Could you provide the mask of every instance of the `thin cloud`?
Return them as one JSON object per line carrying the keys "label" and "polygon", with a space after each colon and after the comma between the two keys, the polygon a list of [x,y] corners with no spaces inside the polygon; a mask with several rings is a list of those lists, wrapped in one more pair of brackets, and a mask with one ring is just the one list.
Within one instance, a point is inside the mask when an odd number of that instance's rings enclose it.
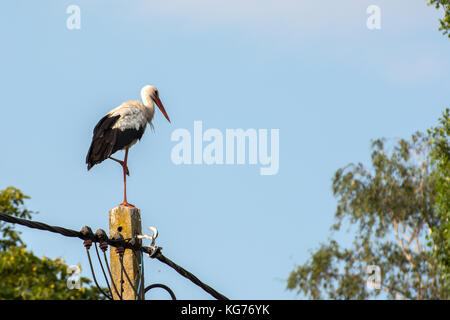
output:
{"label": "thin cloud", "polygon": [[[315,33],[354,33],[360,31],[366,31],[367,7],[374,4],[373,0],[363,0],[359,1],[349,0],[336,1],[332,0],[317,1],[283,0],[214,0],[152,0],[154,1],[141,1],[135,13],[142,16],[154,15],[163,16],[169,19],[181,20],[193,26],[203,27],[208,26],[239,26],[251,30],[265,32],[272,30],[291,30]],[[381,8],[382,16],[382,27],[396,30],[410,32],[426,25],[437,27],[439,14],[435,9],[426,6],[425,0],[378,0],[376,4]]]}
{"label": "thin cloud", "polygon": [[413,58],[408,58],[396,59],[391,62],[384,73],[386,80],[397,85],[421,85],[429,83],[433,83],[441,78],[443,79],[448,73],[449,68],[449,64],[445,59],[434,56],[427,55],[425,56],[420,56]]}

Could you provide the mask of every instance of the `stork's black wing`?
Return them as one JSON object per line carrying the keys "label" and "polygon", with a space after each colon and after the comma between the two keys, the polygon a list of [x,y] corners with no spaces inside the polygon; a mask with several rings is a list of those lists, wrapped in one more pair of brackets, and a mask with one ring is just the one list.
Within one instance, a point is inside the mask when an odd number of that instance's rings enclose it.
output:
{"label": "stork's black wing", "polygon": [[110,157],[116,144],[117,136],[117,130],[111,129],[120,117],[120,115],[112,116],[106,115],[98,122],[93,131],[93,136],[91,144],[88,153],[86,157],[86,162],[89,170],[96,164],[100,163],[104,160]]}

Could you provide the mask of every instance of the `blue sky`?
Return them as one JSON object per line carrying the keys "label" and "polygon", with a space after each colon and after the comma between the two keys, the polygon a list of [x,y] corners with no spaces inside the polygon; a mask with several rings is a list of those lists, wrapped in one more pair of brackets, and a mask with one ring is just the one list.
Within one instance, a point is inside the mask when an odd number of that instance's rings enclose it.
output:
{"label": "blue sky", "polygon": [[[416,130],[423,131],[435,124],[442,110],[449,105],[450,41],[438,31],[440,13],[421,0],[369,1],[261,1],[180,1],[48,1],[44,3],[16,0],[0,4],[2,122],[0,134],[4,137],[0,160],[0,188],[16,186],[32,197],[26,207],[39,212],[35,220],[79,230],[84,225],[107,229],[107,212],[122,201],[121,169],[113,161],[107,161],[87,172],[84,161],[94,126],[101,116],[124,101],[139,98],[140,89],[148,83],[157,86],[172,123],[168,123],[158,111],[154,120],[155,132],[147,131],[143,139],[130,152],[129,201],[140,208],[144,227],[156,226],[160,233],[157,243],[166,255],[230,298],[241,299],[289,299],[302,297],[285,290],[285,280],[295,265],[305,262],[311,250],[327,239],[336,204],[331,192],[331,179],[336,170],[351,162],[369,162],[370,140],[378,137],[407,138]],[[261,176],[256,165],[174,165],[171,160],[171,133],[179,127],[193,131],[194,120],[202,120],[204,129],[280,129],[280,168],[277,175]],[[65,258],[68,264],[82,263],[82,276],[91,276],[81,241],[21,228],[28,247],[39,255]],[[146,283],[162,282],[170,286],[180,299],[206,299],[210,296],[157,261],[146,261]],[[81,8],[81,30],[68,30],[66,8],[73,3]],[[368,30],[366,8],[374,3],[381,8],[381,30]],[[165,298],[164,293],[154,292],[148,298]]]}

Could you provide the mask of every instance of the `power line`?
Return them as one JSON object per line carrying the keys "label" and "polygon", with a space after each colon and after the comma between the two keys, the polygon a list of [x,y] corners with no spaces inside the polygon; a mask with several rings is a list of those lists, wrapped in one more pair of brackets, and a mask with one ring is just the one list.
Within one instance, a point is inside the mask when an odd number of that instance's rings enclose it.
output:
{"label": "power line", "polygon": [[155,257],[157,259],[162,262],[166,264],[177,271],[179,274],[188,279],[198,286],[199,286],[214,297],[219,300],[229,300],[228,298],[218,292],[214,289],[200,281],[197,277],[188,271],[183,268],[179,266],[159,252],[158,252]]}
{"label": "power line", "polygon": [[25,226],[30,228],[42,230],[60,234],[67,237],[78,238],[84,240],[89,240],[93,242],[97,242],[101,245],[107,244],[114,247],[128,249],[135,251],[145,252],[150,258],[154,258],[167,265],[172,268],[184,277],[188,279],[218,300],[229,300],[228,298],[211,287],[200,281],[197,277],[168,258],[161,253],[162,247],[146,247],[141,245],[139,239],[134,238],[128,239],[112,239],[107,237],[104,230],[100,229],[94,234],[90,227],[85,226],[79,231],[69,229],[57,226],[52,226],[41,222],[33,221],[16,217],[2,213],[0,213],[0,220]]}

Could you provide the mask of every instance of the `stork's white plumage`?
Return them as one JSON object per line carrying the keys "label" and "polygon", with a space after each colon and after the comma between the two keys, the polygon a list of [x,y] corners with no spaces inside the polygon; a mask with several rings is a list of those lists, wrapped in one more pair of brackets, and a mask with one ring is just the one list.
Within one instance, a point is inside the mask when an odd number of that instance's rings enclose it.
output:
{"label": "stork's white plumage", "polygon": [[[134,207],[127,202],[126,195],[126,175],[130,175],[127,165],[128,152],[130,147],[140,140],[145,131],[147,124],[151,125],[155,110],[154,102],[159,108],[169,122],[170,120],[159,97],[159,93],[155,86],[148,85],[142,88],[141,93],[142,102],[134,100],[125,102],[116,108],[107,113],[97,124],[94,129],[92,141],[86,159],[89,171],[95,165],[109,158],[121,164],[123,169],[124,179],[124,200],[121,205]],[[117,150],[125,150],[125,157],[123,161],[111,157]]]}

